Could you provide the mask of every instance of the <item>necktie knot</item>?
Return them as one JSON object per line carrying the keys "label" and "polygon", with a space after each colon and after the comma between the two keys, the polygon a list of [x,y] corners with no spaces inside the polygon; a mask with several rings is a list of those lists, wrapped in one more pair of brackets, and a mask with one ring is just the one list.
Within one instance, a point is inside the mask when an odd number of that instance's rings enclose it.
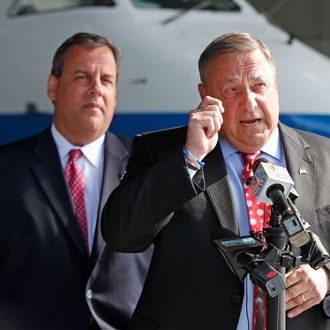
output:
{"label": "necktie knot", "polygon": [[68,162],[71,161],[75,161],[79,159],[82,155],[82,151],[79,149],[73,149],[69,151],[69,157]]}
{"label": "necktie knot", "polygon": [[242,157],[244,164],[243,173],[242,171],[243,182],[245,183],[247,179],[250,179],[253,175],[253,166],[256,160],[259,156],[260,155],[260,151],[258,151],[254,153],[242,153]]}
{"label": "necktie knot", "polygon": [[245,165],[253,165],[255,161],[259,156],[260,155],[260,151],[258,151],[254,153],[242,153],[242,158],[244,162]]}

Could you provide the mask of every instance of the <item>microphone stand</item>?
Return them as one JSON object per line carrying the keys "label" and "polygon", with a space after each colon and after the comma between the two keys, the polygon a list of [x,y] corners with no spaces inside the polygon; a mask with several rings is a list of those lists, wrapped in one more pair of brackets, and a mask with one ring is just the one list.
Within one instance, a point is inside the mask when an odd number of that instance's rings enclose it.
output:
{"label": "microphone stand", "polygon": [[[285,296],[285,289],[275,297],[271,297],[267,295],[266,308],[266,326],[267,330],[285,330],[286,328]],[[275,214],[274,210],[272,210],[271,218],[269,223],[270,227],[264,229],[264,233],[267,244],[271,244],[281,251],[285,249],[287,242],[287,236],[283,229],[280,227],[279,216]],[[281,274],[284,279],[285,276],[285,267],[283,267],[279,261],[271,265]]]}
{"label": "microphone stand", "polygon": [[[274,297],[267,296],[266,309],[266,318],[267,330],[285,330],[286,328],[285,298],[285,290]],[[266,240],[268,244],[272,244],[281,250],[280,245],[282,241],[286,239],[286,235],[282,229],[278,228],[266,228],[265,231]],[[285,275],[285,267],[278,265],[272,265],[281,275],[284,279]]]}

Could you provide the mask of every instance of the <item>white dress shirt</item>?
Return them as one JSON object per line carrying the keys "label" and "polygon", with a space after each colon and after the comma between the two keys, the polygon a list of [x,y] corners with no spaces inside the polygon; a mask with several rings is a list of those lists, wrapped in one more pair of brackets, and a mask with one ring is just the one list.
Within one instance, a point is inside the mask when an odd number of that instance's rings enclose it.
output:
{"label": "white dress shirt", "polygon": [[83,177],[84,185],[84,193],[86,214],[88,231],[88,241],[89,249],[91,252],[95,233],[100,195],[102,184],[104,157],[104,143],[105,135],[103,135],[94,141],[82,147],[78,147],[73,145],[63,136],[59,133],[54,124],[52,124],[51,131],[57,147],[62,167],[64,173],[68,158],[68,154],[71,149],[80,149],[83,154],[77,161],[77,165]]}

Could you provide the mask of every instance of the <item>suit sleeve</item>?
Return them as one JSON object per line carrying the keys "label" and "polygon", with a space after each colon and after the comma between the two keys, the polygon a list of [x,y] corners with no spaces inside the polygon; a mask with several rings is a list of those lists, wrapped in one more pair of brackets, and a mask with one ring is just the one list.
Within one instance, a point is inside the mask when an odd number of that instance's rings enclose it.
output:
{"label": "suit sleeve", "polygon": [[162,146],[151,146],[147,138],[143,136],[139,136],[134,139],[130,157],[123,180],[110,196],[102,212],[102,234],[105,240],[113,249],[123,252],[138,252],[143,251],[152,244],[159,233],[171,220],[174,211],[202,191],[201,176],[196,176],[196,183],[189,177],[181,146],[169,148],[164,152]]}

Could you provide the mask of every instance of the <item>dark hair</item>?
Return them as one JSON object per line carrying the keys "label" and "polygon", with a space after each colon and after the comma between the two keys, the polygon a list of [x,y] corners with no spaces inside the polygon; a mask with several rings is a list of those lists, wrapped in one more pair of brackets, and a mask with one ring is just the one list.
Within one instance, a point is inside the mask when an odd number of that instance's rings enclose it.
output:
{"label": "dark hair", "polygon": [[271,66],[275,76],[276,72],[275,63],[271,53],[268,47],[262,42],[248,33],[238,32],[234,32],[232,33],[228,33],[218,37],[211,42],[205,49],[200,56],[198,64],[199,68],[200,78],[203,83],[205,76],[204,78],[205,71],[210,60],[211,60],[216,56],[223,53],[228,53],[233,52],[242,53],[249,52],[255,50],[260,50],[263,54],[268,62]]}
{"label": "dark hair", "polygon": [[63,68],[64,63],[64,59],[68,49],[74,45],[81,45],[92,48],[95,48],[103,45],[108,47],[112,52],[114,56],[117,67],[117,77],[118,73],[120,58],[121,53],[118,48],[116,48],[110,40],[102,36],[96,34],[83,32],[80,32],[75,34],[63,42],[61,46],[56,50],[52,63],[51,74],[58,78],[61,76]]}

